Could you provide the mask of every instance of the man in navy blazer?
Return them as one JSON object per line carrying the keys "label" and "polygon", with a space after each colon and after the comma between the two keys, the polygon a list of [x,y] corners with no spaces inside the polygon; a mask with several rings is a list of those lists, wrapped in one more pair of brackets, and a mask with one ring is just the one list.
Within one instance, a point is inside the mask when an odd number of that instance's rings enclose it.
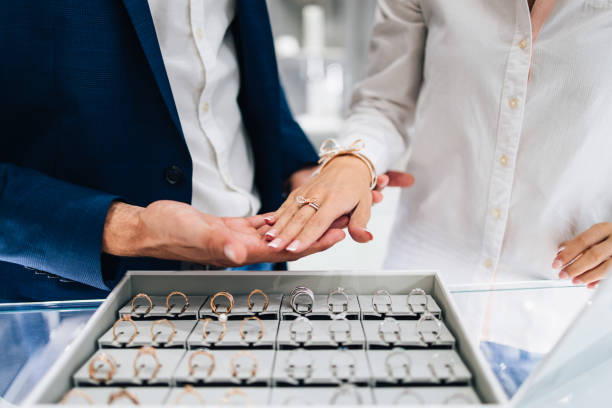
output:
{"label": "man in navy blazer", "polygon": [[[256,231],[265,223],[263,216],[244,218],[221,218],[199,212],[191,206],[193,168],[147,0],[34,0],[3,3],[0,21],[0,301],[97,298],[105,296],[127,269],[178,270],[182,260],[221,267],[259,262],[282,262],[298,256],[269,250]],[[276,210],[283,201],[283,185],[297,172],[317,162],[317,155],[291,114],[279,82],[267,10],[263,0],[237,0],[230,28],[240,75],[237,101],[254,159],[254,181],[263,212]],[[343,231],[330,229],[306,254],[326,249],[344,237]]]}

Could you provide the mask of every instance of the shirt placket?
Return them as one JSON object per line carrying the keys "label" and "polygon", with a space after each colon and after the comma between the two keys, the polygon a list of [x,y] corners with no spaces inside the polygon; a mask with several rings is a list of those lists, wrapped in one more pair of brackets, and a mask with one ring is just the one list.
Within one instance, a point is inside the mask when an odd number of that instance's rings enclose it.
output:
{"label": "shirt placket", "polygon": [[517,162],[517,156],[524,117],[526,95],[532,50],[531,31],[531,23],[528,5],[525,0],[515,0],[516,8],[516,23],[502,88],[500,112],[496,137],[495,156],[490,180],[484,236],[482,262],[482,281],[496,280],[496,271],[500,256],[507,224],[513,184]]}

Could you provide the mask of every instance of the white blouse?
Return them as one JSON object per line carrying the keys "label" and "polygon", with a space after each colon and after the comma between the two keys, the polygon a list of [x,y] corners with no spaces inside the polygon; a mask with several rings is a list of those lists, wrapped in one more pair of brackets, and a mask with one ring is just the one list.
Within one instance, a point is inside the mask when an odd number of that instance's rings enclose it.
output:
{"label": "white blouse", "polygon": [[[367,78],[357,87],[350,116],[342,133],[342,142],[348,144],[359,137],[365,141],[367,155],[373,160],[379,173],[387,171],[410,149],[410,157],[406,170],[415,175],[415,185],[403,192],[385,267],[396,269],[436,267],[448,284],[558,279],[551,267],[558,245],[598,222],[612,221],[612,0],[557,0],[532,47],[530,11],[526,0],[380,0],[369,55],[370,66]],[[525,331],[531,326],[550,326],[551,335],[559,335],[560,326],[553,316],[573,309],[571,298],[551,299],[549,309],[530,310],[525,304],[511,304],[494,295],[465,306],[473,309],[469,323],[483,339],[544,351],[541,344],[524,344],[521,332],[508,332],[506,318],[524,319]]]}

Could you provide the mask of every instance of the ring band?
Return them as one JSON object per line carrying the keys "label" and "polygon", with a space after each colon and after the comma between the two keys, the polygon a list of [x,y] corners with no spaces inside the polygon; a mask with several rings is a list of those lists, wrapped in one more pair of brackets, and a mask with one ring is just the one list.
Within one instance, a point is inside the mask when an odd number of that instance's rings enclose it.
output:
{"label": "ring band", "polygon": [[204,399],[195,389],[192,385],[188,384],[184,386],[182,390],[177,396],[174,403],[179,404],[183,397],[187,395],[188,394],[194,395],[198,400],[200,404],[205,404],[205,400]]}
{"label": "ring band", "polygon": [[248,296],[247,301],[249,310],[253,311],[253,307],[255,306],[252,300],[253,295],[257,294],[261,294],[264,298],[264,304],[261,311],[262,312],[266,311],[269,305],[269,299],[266,293],[263,291],[259,289],[253,289]]}
{"label": "ring band", "polygon": [[[393,343],[387,340],[386,335],[388,333],[394,334],[396,338],[396,343],[401,343],[401,327],[398,321],[392,317],[387,317],[380,322],[378,329],[379,336],[383,343],[388,344]],[[388,331],[384,329],[387,324],[393,324],[392,330]]]}
{"label": "ring band", "polygon": [[[217,339],[215,343],[222,341],[225,335],[227,330],[227,326],[225,321],[223,320],[218,320],[217,322],[221,323],[222,326],[222,330]],[[208,336],[207,328],[210,322],[213,321],[211,318],[205,318],[204,321],[202,333],[203,340],[207,340]]]}
{"label": "ring band", "polygon": [[[306,287],[302,286],[298,286],[291,291],[290,296],[290,304],[292,308],[296,313],[300,314],[307,313],[311,313],[313,309],[315,300],[313,291]],[[302,296],[306,296],[310,299],[310,303],[306,304],[308,305],[306,312],[302,312],[298,310],[298,304],[296,303],[297,299]]]}
{"label": "ring band", "polygon": [[230,363],[232,375],[234,377],[238,377],[238,372],[237,361],[241,356],[249,357],[253,362],[252,368],[249,377],[253,378],[256,376],[258,367],[258,360],[254,354],[247,350],[242,350],[235,353],[232,358]]}
{"label": "ring band", "polygon": [[441,336],[442,326],[442,322],[437,318],[429,311],[425,311],[421,316],[417,322],[415,326],[415,332],[418,337],[422,343],[427,344],[422,327],[423,323],[426,321],[433,321],[436,326],[436,329],[429,332],[435,335],[435,342],[437,343]]}
{"label": "ring band", "polygon": [[140,369],[138,365],[138,362],[141,357],[145,355],[150,355],[154,360],[156,364],[155,368],[149,380],[155,379],[161,368],[161,365],[157,356],[155,348],[148,346],[144,346],[139,349],[137,354],[134,360],[133,366],[134,370],[134,377],[138,378],[140,373]]}
{"label": "ring band", "polygon": [[248,316],[250,317],[245,317],[242,321],[239,327],[239,330],[241,338],[246,341],[246,338],[247,334],[244,330],[244,326],[249,320],[253,320],[258,322],[260,326],[260,330],[257,339],[258,341],[262,339],[264,334],[265,327],[263,321],[259,318],[255,316]]}
{"label": "ring band", "polygon": [[171,344],[174,337],[176,333],[176,329],[174,325],[170,320],[166,319],[161,319],[153,322],[151,326],[150,331],[152,342],[152,343],[156,343],[156,337],[162,332],[154,332],[154,329],[156,325],[166,324],[170,327],[171,331],[165,344]]}
{"label": "ring band", "polygon": [[343,296],[345,301],[342,305],[343,305],[343,311],[338,314],[346,313],[348,310],[349,297],[345,292],[345,290],[341,287],[339,287],[335,290],[334,290],[328,294],[327,301],[329,312],[332,314],[336,314],[333,309],[334,303],[332,303],[332,302],[334,295],[341,295]]}
{"label": "ring band", "polygon": [[139,402],[136,396],[132,393],[125,389],[122,389],[118,391],[109,395],[108,401],[107,404],[109,405],[113,404],[116,400],[123,398],[127,398],[128,399],[135,405],[139,405]]}
{"label": "ring band", "polygon": [[[111,381],[116,371],[116,365],[108,354],[104,353],[99,353],[91,360],[88,369],[89,378],[93,381],[97,383],[107,383]],[[100,379],[95,377],[97,370],[95,363],[98,361],[100,361],[107,364],[109,366],[109,370],[105,378]]]}
{"label": "ring band", "polygon": [[74,388],[73,388],[64,395],[60,401],[59,404],[65,405],[68,401],[70,399],[75,396],[80,397],[86,401],[89,405],[93,405],[94,403],[91,397],[84,391],[80,389]]}
{"label": "ring band", "polygon": [[142,314],[144,315],[148,314],[152,309],[153,307],[153,303],[151,299],[147,294],[143,293],[139,293],[132,299],[131,304],[131,312],[135,314],[136,308],[136,303],[135,305],[136,300],[140,298],[144,298],[148,302],[148,306],[146,311]]}
{"label": "ring band", "polygon": [[312,323],[307,317],[303,316],[299,316],[294,320],[290,323],[289,328],[290,336],[293,342],[297,342],[297,336],[298,332],[295,327],[296,323],[302,322],[306,323],[308,328],[306,341],[305,339],[304,343],[308,342],[312,339],[313,327]]}
{"label": "ring band", "polygon": [[252,405],[252,401],[248,394],[245,392],[237,388],[232,388],[225,393],[221,401],[222,404],[224,405],[229,403],[230,398],[236,395],[243,397],[247,402],[247,406],[248,406]]}
{"label": "ring band", "polygon": [[[213,313],[218,315],[221,314],[229,314],[231,311],[234,305],[234,299],[232,295],[228,292],[226,291],[219,291],[221,292],[218,292],[211,298],[210,303],[211,309]],[[229,302],[229,306],[227,312],[223,313],[219,312],[217,312],[217,305],[215,304],[215,300],[219,297],[225,297]]]}
{"label": "ring band", "polygon": [[406,374],[405,378],[410,378],[411,372],[412,361],[408,353],[401,349],[397,349],[389,353],[385,359],[385,367],[389,378],[393,379],[395,378],[394,373],[394,366],[391,364],[394,357],[400,357],[404,360],[400,367],[404,368]]}
{"label": "ring band", "polygon": [[181,314],[185,312],[189,306],[189,300],[187,296],[183,292],[177,291],[172,291],[166,298],[166,303],[167,313],[169,313],[172,308],[170,304],[170,299],[174,296],[181,296],[184,300],[184,304],[180,312],[176,314]]}
{"label": "ring band", "polygon": [[[428,299],[427,294],[423,289],[419,288],[415,288],[411,290],[407,296],[406,302],[410,307],[413,313],[414,313],[414,306],[412,305],[418,305],[422,306],[425,311],[429,311],[428,304]],[[424,303],[415,303],[411,302],[411,297],[413,297],[414,296],[423,296],[424,298]]]}
{"label": "ring band", "polygon": [[[292,350],[288,355],[286,361],[286,365],[285,369],[287,376],[293,380],[297,380],[310,378],[312,376],[314,360],[311,353],[305,349],[301,348],[296,350]],[[299,365],[294,362],[296,356],[305,356],[306,360],[305,364],[301,364]],[[296,377],[296,371],[303,368],[305,376],[303,377]]]}
{"label": "ring band", "polygon": [[193,362],[196,357],[200,355],[207,357],[211,363],[206,375],[207,377],[211,376],[215,368],[215,359],[213,354],[205,350],[198,350],[193,352],[190,357],[188,361],[189,374],[194,377],[195,373],[195,369],[196,365],[195,366]]}
{"label": "ring band", "polygon": [[121,330],[118,334],[117,332],[117,328],[119,324],[123,322],[127,322],[131,324],[133,328],[133,333],[129,338],[126,343],[127,344],[131,343],[136,337],[139,333],[137,326],[132,319],[130,315],[123,315],[114,323],[112,327],[113,341],[117,341],[120,334],[124,334]]}
{"label": "ring band", "polygon": [[349,377],[345,380],[349,380],[355,377],[356,367],[357,362],[355,357],[352,353],[345,349],[338,349],[333,355],[329,362],[330,370],[335,378],[341,381],[343,380],[338,376],[338,369],[339,365],[337,361],[339,356],[348,356],[350,361],[344,365],[349,368]]}
{"label": "ring band", "polygon": [[[390,294],[387,290],[383,289],[380,289],[375,292],[372,296],[371,300],[372,308],[376,314],[391,313],[392,311],[392,298]],[[383,296],[388,299],[388,303],[386,303],[387,309],[385,312],[381,312],[378,307],[379,303],[375,303],[375,298],[379,296]]]}

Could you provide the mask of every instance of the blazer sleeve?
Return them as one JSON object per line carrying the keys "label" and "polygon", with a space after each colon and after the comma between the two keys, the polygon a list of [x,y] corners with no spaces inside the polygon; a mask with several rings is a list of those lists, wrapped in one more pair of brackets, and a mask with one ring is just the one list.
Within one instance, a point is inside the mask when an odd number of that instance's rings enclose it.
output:
{"label": "blazer sleeve", "polygon": [[280,104],[281,148],[283,164],[283,180],[287,180],[294,172],[310,165],[316,165],[318,160],[318,156],[313,146],[299,125],[295,120],[288,104],[282,85],[280,88]]}
{"label": "blazer sleeve", "polygon": [[43,271],[101,289],[108,290],[101,267],[101,243],[104,224],[110,204],[119,197],[54,179],[36,171],[6,163],[0,163],[0,260]]}

